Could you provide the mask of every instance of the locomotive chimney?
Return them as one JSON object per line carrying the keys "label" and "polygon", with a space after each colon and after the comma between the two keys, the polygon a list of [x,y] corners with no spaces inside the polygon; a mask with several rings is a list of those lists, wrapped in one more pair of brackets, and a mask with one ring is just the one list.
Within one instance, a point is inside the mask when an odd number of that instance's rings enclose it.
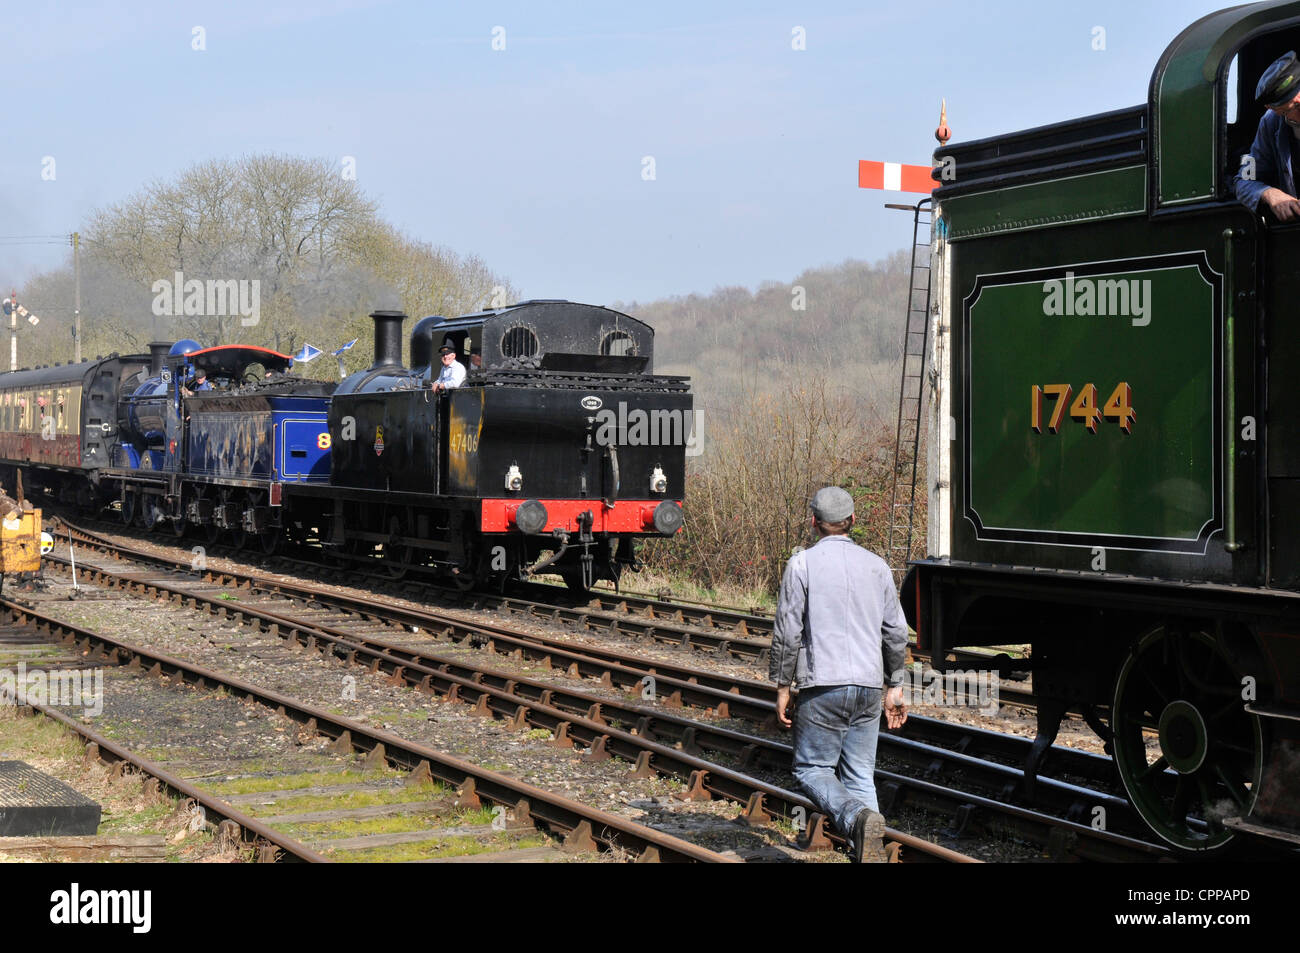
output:
{"label": "locomotive chimney", "polygon": [[407,317],[405,313],[400,311],[378,310],[370,314],[375,326],[375,361],[370,370],[388,366],[400,368],[402,355],[402,324]]}
{"label": "locomotive chimney", "polygon": [[172,346],[170,342],[153,342],[149,344],[150,354],[150,368],[149,377],[154,378],[160,376],[163,369],[164,360]]}

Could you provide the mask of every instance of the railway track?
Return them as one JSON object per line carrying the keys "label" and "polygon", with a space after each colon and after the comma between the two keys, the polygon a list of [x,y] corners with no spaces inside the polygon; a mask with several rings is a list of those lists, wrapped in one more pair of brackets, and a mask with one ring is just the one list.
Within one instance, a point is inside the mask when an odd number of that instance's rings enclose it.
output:
{"label": "railway track", "polygon": [[[332,754],[357,754],[372,771],[388,767],[401,773],[401,782],[386,787],[414,786],[418,798],[395,798],[387,803],[359,809],[341,808],[275,814],[262,821],[201,785],[182,779],[46,705],[36,709],[82,735],[98,754],[129,763],[220,819],[228,837],[237,829],[266,856],[268,843],[288,857],[319,862],[326,857],[275,827],[311,824],[346,813],[355,819],[408,814],[426,829],[412,833],[411,840],[463,836],[486,832],[531,829],[560,834],[567,850],[618,850],[647,861],[722,862],[728,858],[675,837],[382,730],[377,729],[225,673],[200,666],[69,623],[7,599],[0,599],[0,616],[7,627],[26,631],[48,643],[58,642],[79,659],[116,668],[143,681],[160,680],[169,684],[162,691],[175,697],[184,686],[205,689],[213,698],[223,692],[228,703],[245,701],[265,709],[265,714],[297,721],[307,737],[320,735],[331,740]],[[263,774],[270,787],[240,801],[260,805],[302,797],[300,779],[320,776],[309,769]],[[485,807],[500,807],[489,823],[449,831],[436,826],[436,818]],[[360,784],[334,784],[328,792],[306,790],[307,794],[345,795],[364,793]],[[439,785],[451,795],[424,794],[419,785]],[[362,843],[332,843],[329,850],[358,850]],[[155,685],[148,690],[151,696],[159,694]]]}
{"label": "railway track", "polygon": [[[536,634],[521,635],[514,629],[482,622],[466,625],[460,617],[431,609],[407,610],[395,605],[386,607],[381,615],[368,600],[354,598],[317,586],[298,584],[259,573],[214,570],[203,577],[217,585],[256,586],[309,600],[321,600],[342,611],[383,618],[395,625],[440,631],[449,639],[477,644],[486,638],[509,653],[522,652],[526,657],[541,658],[533,647],[519,644],[521,639],[548,647],[554,664],[576,665],[578,674],[610,681],[615,687],[632,688],[650,674],[661,682],[672,702],[717,710],[723,715],[770,722],[776,690],[767,682],[715,675],[697,668],[660,661],[649,664],[638,654],[586,643],[577,652],[567,641]],[[579,631],[624,634],[628,628],[627,616],[531,603],[524,607],[509,600],[475,595],[461,609],[493,608],[526,621],[566,625]],[[716,655],[735,656],[735,640],[720,639],[708,633],[685,627],[652,628],[655,642],[691,648],[711,648]],[[79,544],[98,548],[104,552],[119,551],[156,564],[185,570],[192,563],[184,557],[169,557],[110,541],[107,537],[69,526]],[[1033,708],[1032,694],[999,683],[999,700]],[[632,627],[637,635],[648,631],[641,621]],[[744,656],[760,663],[764,656],[756,652]],[[760,699],[764,704],[755,709],[752,699]]]}
{"label": "railway track", "polygon": [[[370,572],[364,564],[344,566],[331,565],[313,548],[269,556],[217,543],[202,542],[206,553],[256,561],[268,570],[310,576],[321,581],[349,585],[365,582],[374,592],[398,594],[451,608],[476,610],[493,609],[515,616],[560,621],[660,643],[687,645],[740,659],[765,662],[769,650],[772,622],[770,617],[712,607],[695,606],[645,597],[624,596],[593,589],[585,598],[558,586],[535,583],[519,586],[521,594],[504,594],[477,590],[466,592],[421,576],[409,575],[397,580],[382,570]],[[140,539],[149,537],[132,528],[102,526],[103,531]],[[86,537],[84,543],[95,534],[77,524],[61,521]],[[165,543],[169,538],[156,533],[156,542]]]}
{"label": "railway track", "polygon": [[[780,816],[793,821],[815,815],[812,805],[794,793],[681,751],[644,735],[615,728],[590,706],[602,703],[591,697],[564,700],[592,716],[584,718],[550,704],[544,688],[532,685],[532,699],[520,693],[519,684],[507,684],[507,690],[488,687],[490,671],[466,670],[466,676],[447,672],[449,663],[441,659],[431,660],[438,668],[399,658],[334,628],[290,615],[283,604],[276,612],[242,597],[237,603],[221,598],[230,594],[217,587],[193,587],[194,580],[159,579],[157,573],[141,575],[90,568],[83,560],[84,572],[93,582],[115,585],[126,590],[206,608],[208,612],[236,623],[252,625],[313,652],[357,664],[427,693],[470,705],[477,714],[500,716],[519,731],[546,730],[555,746],[565,748],[576,746],[586,749],[585,760],[599,761],[615,755],[634,765],[632,777],[664,776],[684,783],[683,801],[707,800],[716,795],[746,806],[759,794],[757,805],[782,805]],[[890,835],[911,851],[953,860],[958,855],[898,832]],[[828,846],[832,842],[814,838],[812,846]],[[772,810],[751,815],[770,819]],[[810,829],[818,829],[814,816]]]}
{"label": "railway track", "polygon": [[[522,728],[546,728],[562,743],[586,747],[588,757],[622,756],[643,772],[655,770],[684,780],[689,797],[726,797],[745,804],[755,813],[795,819],[812,807],[783,789],[759,784],[720,765],[685,756],[697,752],[748,769],[788,774],[790,754],[786,744],[596,695],[406,647],[328,624],[300,608],[276,611],[242,598],[237,609],[206,599],[213,611],[260,618],[259,625],[281,627],[283,635],[368,665],[416,687],[466,701],[483,713],[510,720]],[[895,801],[938,806],[965,825],[975,811],[986,813],[1024,787],[1020,770],[967,752],[982,748],[999,751],[1004,758],[1023,758],[1027,741],[977,730],[959,738],[953,725],[916,719],[918,738],[882,737],[881,756],[923,773],[923,778],[882,771],[882,792]],[[1052,849],[1072,838],[1077,856],[1117,859],[1157,856],[1134,835],[1139,829],[1123,799],[1076,783],[1043,778],[1037,793],[1040,810],[1024,809],[1009,823],[1018,833]],[[1104,777],[1110,761],[1060,748],[1058,772],[1093,781]],[[731,691],[710,690],[715,713],[729,701],[760,717],[771,718],[771,704],[743,698],[732,684]],[[184,599],[185,585],[117,573],[118,583]],[[478,632],[477,643],[521,657],[532,641],[516,636],[508,646],[501,632]],[[1109,816],[1111,831],[1129,829],[1131,835],[1099,833],[1078,820],[1095,818],[1098,807]],[[982,799],[931,782],[955,776],[987,793]],[[541,655],[548,665],[581,673],[582,657]],[[646,670],[618,667],[622,682],[643,686]],[[665,686],[672,697],[691,691],[692,682],[674,680]],[[370,605],[367,615],[353,614],[370,622],[389,609]],[[255,585],[256,578],[241,575],[236,584]],[[614,682],[607,668],[600,678],[612,689]],[[313,598],[319,593],[297,591],[294,597]],[[470,626],[461,641],[474,641]],[[945,740],[961,751],[941,748]],[[333,599],[327,594],[317,614]],[[268,587],[285,596],[283,585]],[[237,582],[225,577],[212,582]]]}
{"label": "railway track", "polygon": [[[537,583],[522,584],[519,593],[506,594],[477,591],[469,593],[420,578],[407,577],[397,582],[385,571],[367,572],[364,565],[340,568],[319,560],[286,554],[264,557],[231,547],[207,544],[235,558],[261,558],[268,568],[281,572],[307,572],[324,582],[353,586],[364,580],[374,591],[398,594],[417,601],[432,601],[453,609],[491,609],[517,618],[570,625],[583,629],[666,645],[681,646],[764,665],[769,655],[773,616],[713,604],[670,601],[646,594],[620,593],[594,588],[584,600],[563,587]],[[999,700],[1031,711],[1037,706],[1031,689],[1006,682],[1015,681],[1013,656],[958,650],[948,654],[960,665],[975,671],[990,665],[1003,672]],[[929,662],[929,654],[913,650],[914,659]],[[82,529],[84,543],[98,538]]]}

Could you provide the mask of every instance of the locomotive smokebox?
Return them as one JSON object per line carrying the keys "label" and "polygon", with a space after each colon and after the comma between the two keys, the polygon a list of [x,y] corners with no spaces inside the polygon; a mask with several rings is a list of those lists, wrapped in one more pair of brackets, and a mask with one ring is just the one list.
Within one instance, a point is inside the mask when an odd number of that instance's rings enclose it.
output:
{"label": "locomotive smokebox", "polygon": [[164,361],[172,346],[171,342],[153,342],[149,344],[150,356],[150,368],[149,377],[154,378],[159,377],[163,369]]}
{"label": "locomotive smokebox", "polygon": [[386,367],[400,367],[402,363],[402,324],[408,316],[402,311],[378,310],[370,314],[375,326],[375,361],[370,370]]}

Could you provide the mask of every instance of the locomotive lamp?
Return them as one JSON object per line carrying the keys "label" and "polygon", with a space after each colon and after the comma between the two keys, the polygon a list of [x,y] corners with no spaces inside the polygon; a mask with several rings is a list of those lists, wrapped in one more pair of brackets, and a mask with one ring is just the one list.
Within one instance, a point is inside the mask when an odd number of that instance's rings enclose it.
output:
{"label": "locomotive lamp", "polygon": [[667,488],[667,482],[665,474],[661,467],[657,466],[654,469],[650,479],[650,492],[657,494],[662,494],[666,492]]}
{"label": "locomotive lamp", "polygon": [[520,470],[517,465],[513,464],[508,469],[505,479],[505,489],[512,492],[517,492],[521,490],[522,486],[522,475]]}

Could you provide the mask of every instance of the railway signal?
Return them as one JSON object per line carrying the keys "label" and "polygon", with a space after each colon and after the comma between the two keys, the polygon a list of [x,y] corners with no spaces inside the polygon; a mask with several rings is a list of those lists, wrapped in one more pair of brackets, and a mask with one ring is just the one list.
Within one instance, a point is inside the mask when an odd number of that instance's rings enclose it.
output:
{"label": "railway signal", "polygon": [[4,299],[2,307],[4,315],[9,318],[9,327],[11,334],[11,362],[10,371],[17,370],[17,339],[18,321],[19,317],[26,318],[27,322],[34,327],[38,325],[40,321],[39,317],[32,313],[17,301],[16,291],[12,291],[10,297]]}
{"label": "railway signal", "polygon": [[[901,163],[861,160],[858,164],[858,180],[859,188],[916,193],[929,196],[939,185],[932,176],[935,167],[927,165],[913,165]],[[935,136],[942,146],[952,136],[946,122],[946,100],[941,105],[941,115]],[[939,167],[943,181],[951,181],[954,171],[946,164]]]}

